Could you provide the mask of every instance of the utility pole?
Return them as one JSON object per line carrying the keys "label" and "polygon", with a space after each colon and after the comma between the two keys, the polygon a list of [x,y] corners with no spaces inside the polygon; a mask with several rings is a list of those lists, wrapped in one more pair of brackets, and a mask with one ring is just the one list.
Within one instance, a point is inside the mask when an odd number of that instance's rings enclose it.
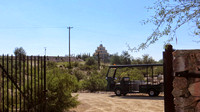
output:
{"label": "utility pole", "polygon": [[45,57],[46,55],[46,47],[44,47],[45,51]]}
{"label": "utility pole", "polygon": [[99,51],[97,57],[98,55],[98,68],[100,71],[100,56]]}
{"label": "utility pole", "polygon": [[67,27],[68,30],[69,28],[69,66],[71,69],[71,65],[70,52],[70,29],[74,27],[69,27],[71,26]]}

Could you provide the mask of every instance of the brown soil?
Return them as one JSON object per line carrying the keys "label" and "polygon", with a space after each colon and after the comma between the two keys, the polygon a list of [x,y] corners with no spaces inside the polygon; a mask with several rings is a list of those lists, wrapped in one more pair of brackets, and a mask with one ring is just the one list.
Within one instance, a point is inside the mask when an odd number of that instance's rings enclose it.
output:
{"label": "brown soil", "polygon": [[163,112],[164,110],[164,98],[162,94],[160,96],[156,97],[150,97],[146,94],[129,94],[126,96],[121,96],[119,97],[112,93],[74,93],[73,95],[79,94],[78,98],[81,103],[77,108],[74,108],[69,111],[72,112]]}

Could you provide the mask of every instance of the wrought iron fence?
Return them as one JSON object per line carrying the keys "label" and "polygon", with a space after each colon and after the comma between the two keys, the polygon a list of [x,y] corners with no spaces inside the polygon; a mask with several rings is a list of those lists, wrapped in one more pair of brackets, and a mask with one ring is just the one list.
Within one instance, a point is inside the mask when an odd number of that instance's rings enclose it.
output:
{"label": "wrought iron fence", "polygon": [[17,111],[22,112],[20,111],[27,112],[32,111],[37,112],[35,111],[40,112],[40,111],[44,112],[46,107],[46,57],[34,56],[15,56],[4,55],[0,56],[0,73],[1,77],[0,81],[1,87],[1,92],[0,96],[1,102],[0,111],[7,112],[14,112],[12,111],[19,112]]}

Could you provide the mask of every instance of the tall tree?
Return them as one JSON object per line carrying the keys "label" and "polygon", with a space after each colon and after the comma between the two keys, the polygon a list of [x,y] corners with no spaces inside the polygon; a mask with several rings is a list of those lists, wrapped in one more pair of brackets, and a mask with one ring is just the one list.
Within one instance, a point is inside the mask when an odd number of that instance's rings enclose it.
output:
{"label": "tall tree", "polygon": [[152,57],[147,54],[144,54],[142,57],[143,64],[151,64],[156,62]]}
{"label": "tall tree", "polygon": [[130,60],[131,57],[129,53],[127,52],[129,51],[123,51],[121,57],[122,59],[121,60],[122,64],[131,64],[131,58]]}
{"label": "tall tree", "polygon": [[200,42],[199,33],[200,35],[200,1],[198,0],[156,0],[156,3],[155,1],[154,6],[147,8],[154,11],[156,13],[155,14],[143,22],[144,24],[149,23],[149,22],[154,24],[155,26],[155,28],[152,33],[147,39],[145,42],[140,44],[139,47],[136,47],[132,49],[132,50],[136,51],[147,48],[150,45],[154,43],[159,39],[163,37],[167,36],[170,38],[166,39],[166,43],[167,43],[174,40],[175,38],[177,42],[177,39],[176,34],[177,30],[187,23],[192,23],[191,29],[194,35],[198,37],[197,41]]}
{"label": "tall tree", "polygon": [[24,56],[26,56],[26,53],[24,49],[23,48],[23,47],[18,48],[17,46],[14,51],[15,56],[21,56],[19,55]]}
{"label": "tall tree", "polygon": [[112,55],[111,58],[111,64],[123,64],[121,62],[121,58],[118,54],[117,52],[116,54]]}

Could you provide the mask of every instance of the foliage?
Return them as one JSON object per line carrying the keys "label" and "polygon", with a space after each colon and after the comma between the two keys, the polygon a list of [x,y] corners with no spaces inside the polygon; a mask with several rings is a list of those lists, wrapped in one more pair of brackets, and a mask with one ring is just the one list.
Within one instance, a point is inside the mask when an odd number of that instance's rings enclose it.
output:
{"label": "foliage", "polygon": [[56,62],[48,61],[47,62],[47,69],[52,69],[57,67],[57,63]]}
{"label": "foliage", "polygon": [[156,61],[151,57],[147,54],[144,54],[142,57],[142,58],[133,59],[132,62],[132,64],[149,64],[156,63]]}
{"label": "foliage", "polygon": [[130,80],[143,80],[144,78],[144,70],[143,69],[133,68],[122,68],[117,70],[118,72],[116,74],[117,81],[116,79],[117,83],[118,82],[124,77],[130,77]]}
{"label": "foliage", "polygon": [[111,56],[111,64],[117,64],[115,65],[126,64],[124,65],[128,64],[131,64],[131,57],[129,53],[127,52],[129,51],[123,51],[121,55],[119,56],[117,53]]}
{"label": "foliage", "polygon": [[88,90],[92,92],[103,90],[107,89],[106,88],[106,80],[105,76],[103,76],[100,74],[93,72],[89,78],[83,81],[82,85],[83,89]]}
{"label": "foliage", "polygon": [[23,47],[18,48],[17,46],[14,51],[15,56],[26,56],[26,53],[24,49],[23,48]]}
{"label": "foliage", "polygon": [[96,65],[90,65],[92,66],[86,65],[80,65],[79,68],[84,71],[97,70],[98,68],[98,66]]}
{"label": "foliage", "polygon": [[[200,31],[200,18],[200,2],[199,2],[195,0],[185,0],[157,0],[154,4],[154,6],[147,8],[150,10],[156,13],[154,14],[156,15],[151,16],[151,18],[146,19],[148,20],[143,21],[144,24],[148,23],[152,23],[156,26],[152,33],[147,39],[145,42],[140,44],[138,48],[133,48],[132,50],[138,51],[139,50],[147,48],[150,45],[154,43],[159,39],[162,37],[166,36],[170,37],[166,40],[166,44],[167,43],[175,39],[177,40],[176,34],[177,30],[181,28],[184,24],[188,23],[192,23],[191,28],[190,28],[192,31],[194,35],[199,37]],[[200,40],[198,40],[199,41],[200,43]]]}
{"label": "foliage", "polygon": [[86,61],[86,59],[90,57],[90,54],[89,54],[83,53],[85,54],[80,55],[82,54],[77,55],[76,57],[81,59],[85,61]]}
{"label": "foliage", "polygon": [[97,64],[96,63],[96,62],[94,58],[92,57],[88,57],[86,60],[86,61],[85,65],[89,65],[89,66]]}
{"label": "foliage", "polygon": [[47,101],[47,111],[56,112],[61,112],[65,110],[67,110],[73,107],[75,107],[80,103],[77,101],[77,97],[79,96],[73,96],[72,97],[71,92],[77,90],[79,86],[78,83],[77,78],[72,75],[68,74],[66,70],[57,68],[55,68],[47,71],[47,86],[48,90],[47,95],[48,100]]}
{"label": "foliage", "polygon": [[131,59],[129,58],[131,58],[129,53],[127,52],[129,51],[123,51],[121,57],[121,63],[124,64],[131,64]]}
{"label": "foliage", "polygon": [[121,64],[121,60],[119,55],[117,53],[111,56],[111,62],[112,66],[114,64]]}
{"label": "foliage", "polygon": [[75,75],[75,76],[77,79],[79,81],[85,78],[84,74],[83,73],[80,69],[76,68],[77,69],[74,69],[72,74]]}

